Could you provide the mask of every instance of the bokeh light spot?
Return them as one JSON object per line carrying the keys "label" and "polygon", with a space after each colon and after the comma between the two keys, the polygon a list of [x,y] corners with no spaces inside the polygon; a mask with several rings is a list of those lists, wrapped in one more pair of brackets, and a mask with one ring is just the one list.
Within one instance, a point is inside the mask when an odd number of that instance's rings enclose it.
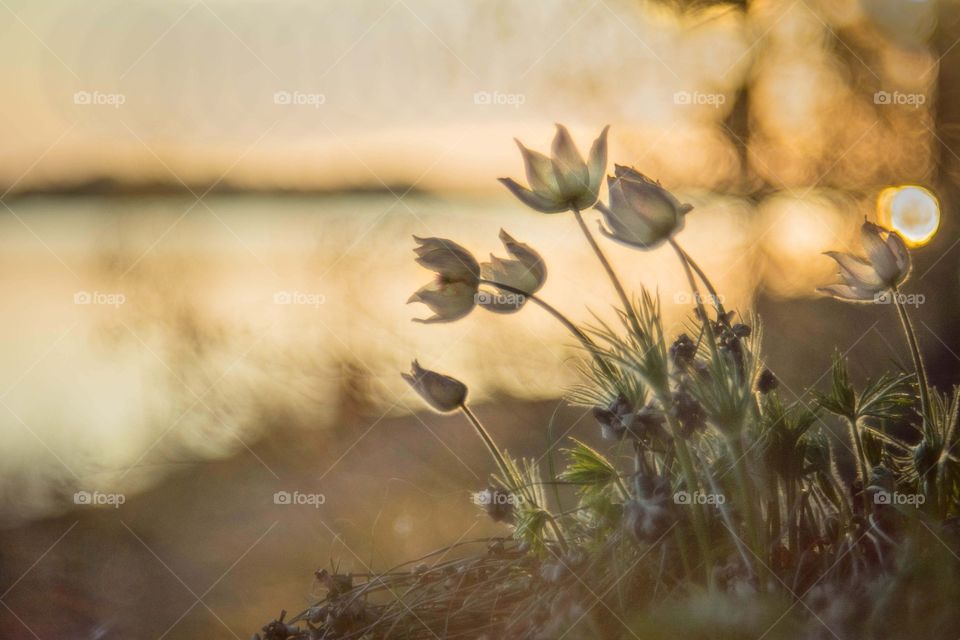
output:
{"label": "bokeh light spot", "polygon": [[877,212],[880,223],[899,232],[909,246],[916,247],[927,244],[937,232],[940,222],[940,208],[938,199],[932,192],[920,186],[907,185],[896,187],[888,187],[881,192],[877,201]]}

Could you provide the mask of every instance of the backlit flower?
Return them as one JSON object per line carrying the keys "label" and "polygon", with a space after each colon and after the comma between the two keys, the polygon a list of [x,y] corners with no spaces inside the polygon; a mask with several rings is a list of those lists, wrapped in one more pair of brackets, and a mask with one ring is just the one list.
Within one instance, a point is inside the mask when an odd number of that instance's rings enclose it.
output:
{"label": "backlit flower", "polygon": [[526,301],[526,297],[535,293],[543,286],[547,273],[546,266],[540,255],[528,245],[519,242],[502,230],[499,236],[511,258],[501,258],[491,255],[491,262],[481,263],[481,273],[484,280],[489,280],[506,285],[521,292],[519,293],[494,288],[482,291],[477,298],[477,302],[485,309],[500,313],[511,313],[519,310]]}
{"label": "backlit flower", "polygon": [[467,394],[467,387],[459,381],[451,377],[432,371],[423,369],[415,359],[412,364],[410,373],[401,373],[403,378],[431,407],[441,412],[451,412],[460,408],[465,401]]}
{"label": "backlit flower", "polygon": [[607,160],[607,135],[609,127],[605,127],[593,144],[586,163],[577,149],[568,131],[563,125],[557,124],[557,131],[552,144],[551,157],[529,149],[517,140],[524,161],[529,187],[525,187],[510,178],[500,178],[501,182],[524,203],[535,210],[546,213],[557,213],[574,207],[581,210],[591,207],[597,200]]}
{"label": "backlit flower", "polygon": [[648,249],[656,247],[683,228],[686,214],[694,207],[689,204],[682,204],[668,191],[658,183],[631,168],[617,165],[615,169],[615,177],[608,177],[609,207],[598,207],[603,215],[607,226],[601,225],[601,231],[610,238],[637,248]]}
{"label": "backlit flower", "polygon": [[480,277],[480,267],[477,261],[465,248],[450,240],[438,238],[419,238],[413,237],[420,244],[415,249],[418,264],[436,272],[436,279],[420,289],[409,298],[408,303],[417,302],[425,304],[433,311],[434,315],[425,319],[414,319],[418,322],[429,323],[450,322],[466,316],[475,307]]}
{"label": "backlit flower", "polygon": [[839,299],[857,302],[873,302],[906,281],[911,268],[911,259],[905,243],[898,233],[883,228],[866,220],[861,228],[861,240],[866,253],[866,259],[850,254],[833,251],[825,253],[837,262],[843,283],[823,287],[817,290]]}

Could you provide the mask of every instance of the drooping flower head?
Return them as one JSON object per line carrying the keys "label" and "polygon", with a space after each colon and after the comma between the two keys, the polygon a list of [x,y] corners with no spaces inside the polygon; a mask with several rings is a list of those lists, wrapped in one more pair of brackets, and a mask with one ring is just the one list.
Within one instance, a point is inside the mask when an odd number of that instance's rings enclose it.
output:
{"label": "drooping flower head", "polygon": [[460,408],[466,399],[468,389],[463,383],[451,377],[422,368],[415,359],[411,366],[411,372],[400,374],[403,378],[431,407],[441,412],[452,412]]}
{"label": "drooping flower head", "polygon": [[409,298],[408,303],[417,302],[425,304],[433,311],[434,315],[425,319],[415,319],[415,321],[425,323],[438,323],[454,321],[469,314],[475,306],[480,276],[480,267],[476,259],[465,248],[450,240],[439,238],[420,238],[413,236],[419,244],[415,249],[417,263],[436,273],[436,279],[420,289]]}
{"label": "drooping flower head", "polygon": [[826,286],[817,290],[842,300],[857,302],[872,302],[905,282],[911,270],[911,259],[905,243],[898,233],[883,228],[866,220],[861,228],[861,240],[866,253],[866,259],[847,253],[832,251],[825,253],[837,262],[843,283]]}
{"label": "drooping flower head", "polygon": [[568,131],[563,125],[557,124],[557,131],[552,144],[551,157],[529,149],[517,140],[524,161],[529,187],[525,187],[508,177],[499,179],[515,196],[528,206],[543,213],[555,213],[568,210],[573,207],[582,210],[593,206],[597,201],[607,159],[607,135],[609,126],[605,127],[593,144],[586,163],[576,147]]}
{"label": "drooping flower head", "polygon": [[615,176],[608,177],[610,207],[599,207],[606,222],[606,227],[601,224],[601,232],[612,239],[637,248],[650,249],[658,246],[683,228],[686,214],[694,207],[689,204],[682,204],[668,191],[655,181],[629,167],[615,165]]}
{"label": "drooping flower head", "polygon": [[501,258],[491,255],[491,260],[481,264],[481,272],[483,279],[503,284],[522,292],[521,294],[499,290],[484,290],[477,296],[478,303],[487,310],[499,313],[512,313],[518,311],[526,301],[526,297],[534,294],[541,289],[546,280],[547,272],[545,262],[539,254],[529,246],[516,240],[505,231],[501,229],[499,236],[510,258]]}

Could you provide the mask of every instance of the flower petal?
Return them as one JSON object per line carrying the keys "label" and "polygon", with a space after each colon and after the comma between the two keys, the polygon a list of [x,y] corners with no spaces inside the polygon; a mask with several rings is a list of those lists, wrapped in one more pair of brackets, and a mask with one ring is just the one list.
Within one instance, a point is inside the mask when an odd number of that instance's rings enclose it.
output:
{"label": "flower petal", "polygon": [[431,317],[423,319],[414,319],[414,321],[427,324],[452,322],[468,315],[475,306],[478,288],[462,282],[445,282],[438,280],[426,285],[413,294],[407,303],[423,303],[435,314]]}
{"label": "flower petal", "polygon": [[874,302],[879,292],[866,290],[844,284],[836,284],[823,287],[817,289],[818,292],[824,293],[838,299],[851,302],[858,302],[863,303]]}
{"label": "flower petal", "polygon": [[912,263],[909,251],[902,237],[896,231],[891,231],[886,240],[887,245],[895,259],[899,274],[896,284],[901,284],[908,277],[912,267]]}
{"label": "flower petal", "polygon": [[566,201],[571,202],[590,192],[590,176],[587,166],[575,145],[568,131],[563,125],[557,124],[557,131],[552,144],[552,162],[560,193]]}
{"label": "flower petal", "polygon": [[510,178],[500,178],[499,181],[503,184],[522,202],[532,209],[545,213],[556,213],[568,210],[568,204],[564,202],[559,202],[532,191],[520,185]]}
{"label": "flower petal", "polygon": [[416,262],[422,266],[434,271],[447,280],[458,281],[475,284],[480,274],[479,264],[470,252],[460,245],[450,240],[441,238],[421,238],[414,236],[415,241],[421,245],[413,249],[417,255]]}
{"label": "flower petal", "polygon": [[534,293],[542,287],[545,282],[547,275],[547,270],[546,265],[540,254],[533,249],[527,244],[519,242],[507,233],[505,230],[501,229],[499,237],[507,252],[514,258],[521,263],[526,271],[536,282],[535,288],[529,289],[523,288],[529,293]]}
{"label": "flower petal", "polygon": [[557,131],[553,140],[551,149],[552,159],[561,165],[565,170],[576,170],[581,167],[586,168],[586,165],[566,127],[558,123],[556,126]]}
{"label": "flower petal", "polygon": [[876,291],[884,289],[885,285],[876,272],[872,264],[854,255],[833,251],[829,251],[824,254],[835,260],[838,264],[841,276],[847,284],[858,289]]}
{"label": "flower petal", "polygon": [[604,176],[607,162],[607,144],[609,125],[605,126],[600,135],[593,143],[590,150],[588,162],[588,167],[589,183],[591,191],[598,193]]}
{"label": "flower petal", "polygon": [[557,199],[559,195],[559,188],[551,159],[543,154],[525,147],[520,141],[514,139],[519,148],[524,162],[527,179],[531,190],[551,199]]}
{"label": "flower petal", "polygon": [[897,263],[897,258],[893,253],[885,240],[885,233],[890,233],[877,225],[865,221],[861,228],[861,239],[868,258],[877,276],[885,283],[892,284],[896,283],[901,273]]}

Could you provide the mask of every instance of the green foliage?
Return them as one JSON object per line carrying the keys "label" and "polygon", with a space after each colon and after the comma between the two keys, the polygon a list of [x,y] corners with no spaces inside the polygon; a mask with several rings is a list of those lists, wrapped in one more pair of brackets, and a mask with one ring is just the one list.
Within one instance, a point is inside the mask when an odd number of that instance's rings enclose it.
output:
{"label": "green foliage", "polygon": [[668,354],[663,332],[659,299],[652,296],[647,290],[643,288],[640,299],[632,302],[632,315],[638,320],[636,329],[629,320],[630,314],[621,311],[620,317],[627,333],[622,334],[601,320],[597,320],[598,325],[589,328],[589,333],[599,338],[601,354],[606,361],[631,372],[657,394],[662,394],[669,384]]}
{"label": "green foliage", "polygon": [[885,374],[875,381],[868,380],[861,392],[857,393],[851,383],[845,359],[837,352],[833,356],[832,373],[832,384],[828,394],[813,392],[818,405],[830,412],[855,423],[868,418],[880,421],[900,419],[917,400],[913,386],[915,375],[907,373]]}
{"label": "green foliage", "polygon": [[564,450],[568,459],[567,467],[559,474],[560,481],[576,485],[582,493],[587,494],[602,492],[610,486],[620,482],[620,474],[614,465],[600,452],[577,440],[573,439],[574,447]]}

